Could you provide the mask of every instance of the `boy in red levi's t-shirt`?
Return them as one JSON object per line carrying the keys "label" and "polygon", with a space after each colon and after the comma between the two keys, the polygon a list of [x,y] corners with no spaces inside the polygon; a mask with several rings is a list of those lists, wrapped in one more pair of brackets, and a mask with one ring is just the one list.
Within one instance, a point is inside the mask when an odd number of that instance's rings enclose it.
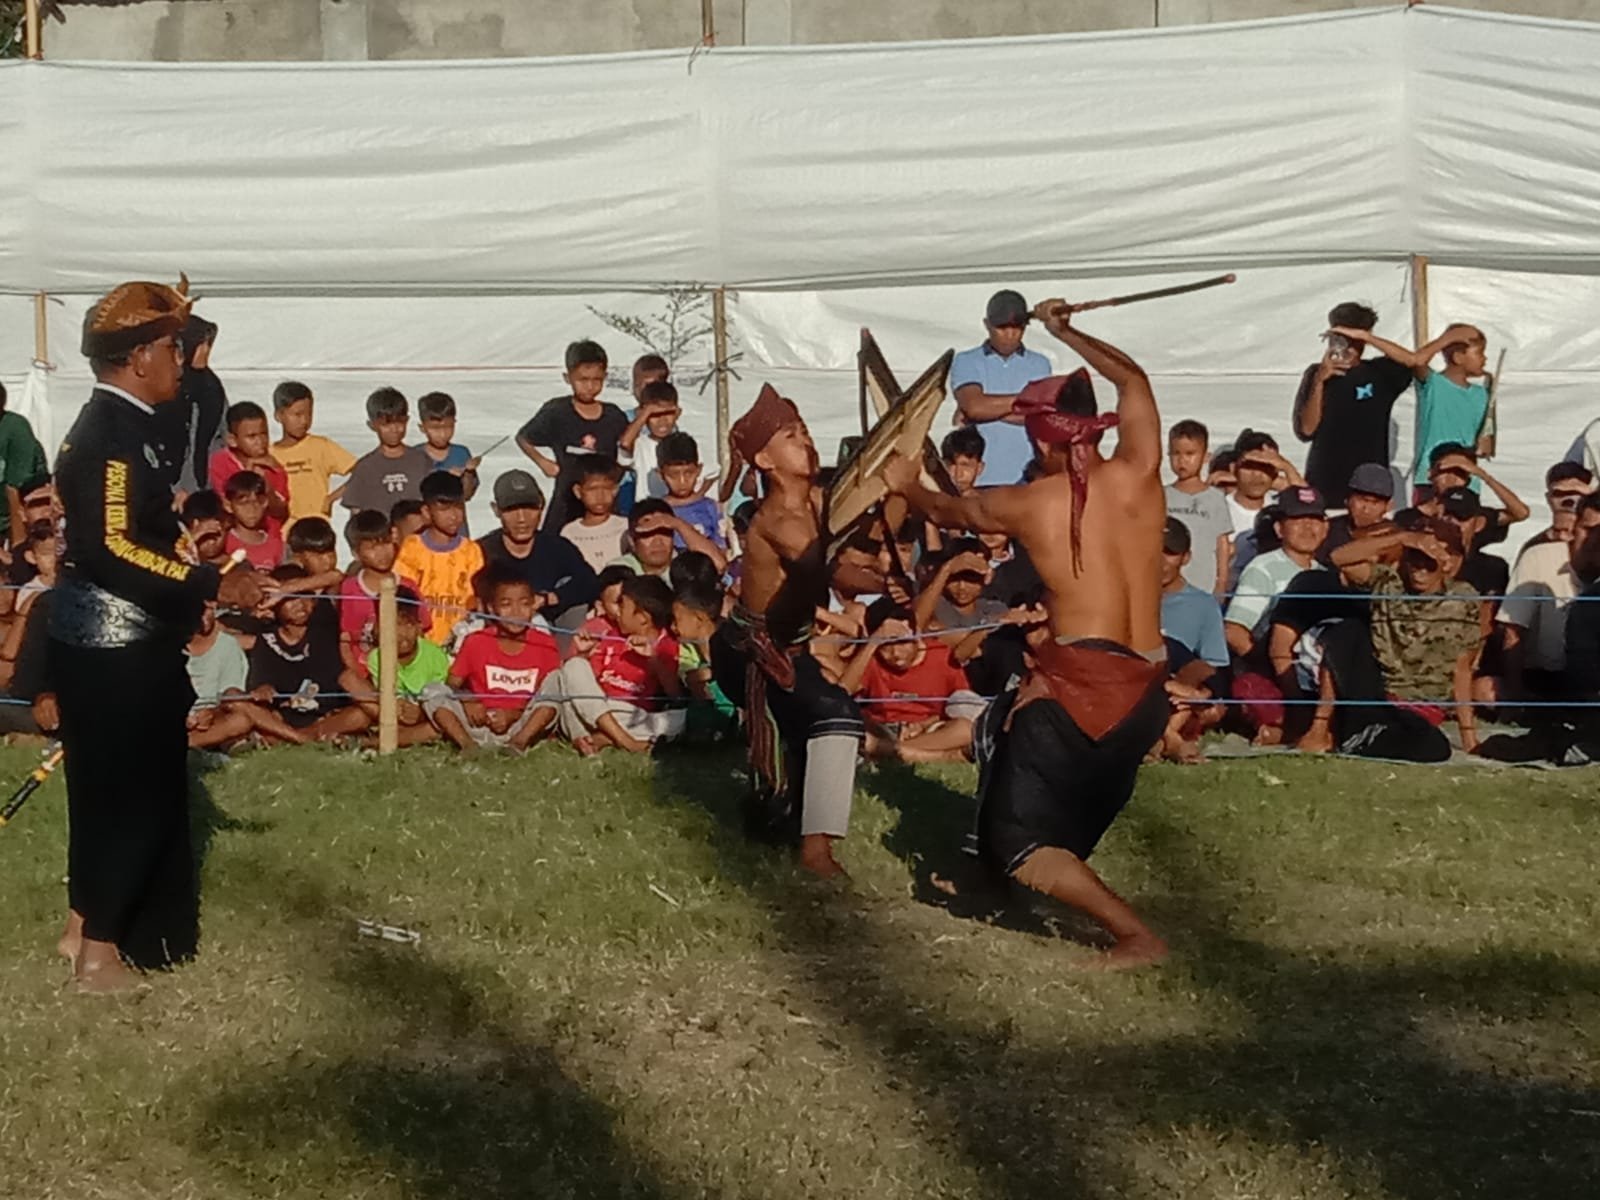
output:
{"label": "boy in red levi's t-shirt", "polygon": [[971,688],[964,669],[952,661],[949,648],[937,638],[917,638],[910,610],[888,597],[868,607],[866,624],[869,638],[882,639],[862,646],[847,664],[839,685],[864,699],[863,711],[868,727],[865,751],[870,757],[915,761],[960,760],[970,748],[973,724],[986,704]]}
{"label": "boy in red levi's t-shirt", "polygon": [[552,729],[560,712],[554,695],[561,663],[554,637],[532,624],[540,604],[530,582],[512,564],[496,561],[477,574],[476,590],[491,619],[490,625],[467,636],[455,658],[444,685],[429,685],[422,694],[423,708],[436,728],[460,749],[506,748],[520,752]]}
{"label": "boy in red levi's t-shirt", "polygon": [[654,742],[682,736],[687,716],[682,706],[662,707],[661,698],[681,696],[682,688],[678,674],[679,645],[670,635],[673,595],[665,581],[653,576],[632,576],[621,582],[617,619],[622,639],[599,639],[581,630],[573,639],[574,656],[561,667],[562,706],[561,729],[578,751],[587,756],[609,745],[636,753],[648,752]]}

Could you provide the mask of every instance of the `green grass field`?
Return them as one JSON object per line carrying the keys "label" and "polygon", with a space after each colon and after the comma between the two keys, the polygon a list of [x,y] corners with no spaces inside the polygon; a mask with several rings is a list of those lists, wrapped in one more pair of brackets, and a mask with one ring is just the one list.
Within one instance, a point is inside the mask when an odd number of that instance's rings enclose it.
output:
{"label": "green grass field", "polygon": [[[970,770],[863,772],[845,887],[812,883],[737,832],[738,761],[731,753],[589,760],[552,748],[518,762],[423,751],[380,762],[311,749],[255,754],[199,779],[195,813],[206,847],[204,956],[138,996],[108,1001],[70,995],[53,948],[64,903],[63,785],[53,780],[0,838],[0,1195],[7,1197],[1165,1197],[1590,1197],[1600,1196],[1600,908],[1596,893],[1597,771],[1538,774],[1277,760],[1152,769],[1094,861],[1173,943],[1171,963],[1140,975],[1089,974],[1078,922],[1034,904],[1000,925],[924,903],[918,879],[948,862],[969,815]],[[358,938],[358,917],[419,930],[417,946]],[[0,751],[1,779],[21,778],[33,753]]]}

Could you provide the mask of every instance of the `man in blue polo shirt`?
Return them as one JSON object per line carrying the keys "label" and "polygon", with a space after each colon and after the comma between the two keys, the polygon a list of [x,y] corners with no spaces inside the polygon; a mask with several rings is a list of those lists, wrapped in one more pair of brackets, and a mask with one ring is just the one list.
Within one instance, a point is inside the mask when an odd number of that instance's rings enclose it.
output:
{"label": "man in blue polo shirt", "polygon": [[956,354],[948,378],[962,416],[982,433],[986,442],[982,485],[1008,485],[1020,482],[1026,467],[1033,457],[1033,448],[1022,425],[1008,419],[1015,396],[1028,384],[1051,375],[1054,367],[1045,355],[1023,348],[1022,339],[1031,311],[1020,293],[1004,289],[994,294],[988,302],[985,323],[989,337],[979,346]]}

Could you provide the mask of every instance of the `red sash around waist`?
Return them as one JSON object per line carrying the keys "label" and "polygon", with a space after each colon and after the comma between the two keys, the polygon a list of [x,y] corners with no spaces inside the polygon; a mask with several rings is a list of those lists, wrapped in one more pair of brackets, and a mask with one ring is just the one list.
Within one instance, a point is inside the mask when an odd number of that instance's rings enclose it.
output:
{"label": "red sash around waist", "polygon": [[1154,662],[1114,643],[1100,640],[1087,640],[1064,644],[1048,642],[1032,651],[1037,665],[1022,681],[1013,713],[1044,697],[1055,700],[1085,735],[1097,742],[1115,729],[1168,674],[1165,662]]}

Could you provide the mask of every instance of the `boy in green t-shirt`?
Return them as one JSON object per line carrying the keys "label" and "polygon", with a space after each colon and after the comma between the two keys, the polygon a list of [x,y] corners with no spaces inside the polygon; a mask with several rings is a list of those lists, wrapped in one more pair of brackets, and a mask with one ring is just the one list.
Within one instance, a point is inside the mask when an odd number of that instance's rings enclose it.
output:
{"label": "boy in green t-shirt", "polygon": [[[413,589],[403,586],[397,589],[396,641],[397,657],[396,672],[398,743],[401,748],[438,739],[439,733],[429,721],[419,701],[422,691],[428,684],[445,682],[449,669],[449,660],[444,650],[435,643],[422,636],[421,599]],[[374,648],[365,659],[370,679],[348,669],[340,675],[341,684],[374,725],[379,717],[378,697],[375,686],[380,677],[380,651]]]}
{"label": "boy in green t-shirt", "polygon": [[679,677],[691,699],[687,711],[686,737],[691,742],[720,741],[735,735],[738,727],[737,710],[712,677],[709,642],[721,619],[723,596],[720,589],[686,582],[678,588],[673,600],[672,632],[679,642]]}

